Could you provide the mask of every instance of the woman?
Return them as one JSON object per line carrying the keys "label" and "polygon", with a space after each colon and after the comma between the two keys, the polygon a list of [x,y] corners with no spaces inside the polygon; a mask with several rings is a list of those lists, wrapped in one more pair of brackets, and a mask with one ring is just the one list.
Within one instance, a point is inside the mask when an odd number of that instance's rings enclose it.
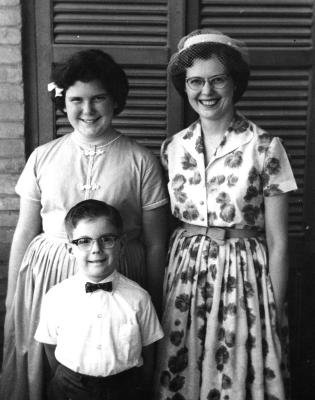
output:
{"label": "woman", "polygon": [[54,81],[49,86],[55,106],[65,112],[74,132],[39,147],[32,153],[15,188],[20,197],[20,214],[11,249],[7,301],[7,313],[5,327],[5,343],[1,399],[42,400],[44,396],[43,355],[42,347],[33,339],[39,318],[39,312],[43,295],[49,288],[75,272],[75,262],[67,253],[64,245],[66,238],[63,222],[66,212],[78,201],[91,198],[105,201],[118,209],[123,217],[126,246],[126,251],[121,263],[121,271],[131,278],[146,286],[156,305],[162,288],[163,261],[165,234],[165,211],[167,199],[158,162],[150,152],[116,130],[112,124],[112,118],[123,110],[128,92],[128,83],[125,73],[110,56],[98,50],[87,50],[75,54],[56,68],[53,74]]}
{"label": "woman", "polygon": [[249,67],[246,47],[238,41],[213,30],[196,30],[179,42],[178,51],[170,60],[168,71],[176,88],[182,96],[186,95],[192,108],[199,114],[199,119],[187,128],[165,141],[162,147],[162,158],[169,175],[168,186],[173,214],[180,222],[171,239],[167,271],[165,277],[163,326],[166,336],[160,343],[158,354],[156,398],[166,400],[241,400],[286,399],[282,370],[284,363],[279,334],[282,321],[288,268],[287,247],[287,192],[296,189],[295,181],[285,152],[278,138],[273,138],[235,110],[235,105],[246,89],[249,76]]}

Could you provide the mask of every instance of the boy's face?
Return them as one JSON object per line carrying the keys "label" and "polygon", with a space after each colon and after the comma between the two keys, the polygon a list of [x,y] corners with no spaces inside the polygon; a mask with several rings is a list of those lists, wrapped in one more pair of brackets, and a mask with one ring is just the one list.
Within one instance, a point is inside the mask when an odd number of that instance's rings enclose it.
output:
{"label": "boy's face", "polygon": [[105,248],[103,244],[107,241],[106,238],[112,236],[119,236],[119,232],[106,217],[100,217],[93,219],[85,219],[81,220],[73,231],[71,241],[79,239],[98,239],[105,235],[105,240],[94,240],[91,244],[90,249],[82,249],[72,242],[69,246],[70,251],[76,258],[79,269],[88,279],[94,282],[98,282],[104,279],[112,273],[118,267],[119,256],[121,245],[119,238],[115,241],[113,248]]}

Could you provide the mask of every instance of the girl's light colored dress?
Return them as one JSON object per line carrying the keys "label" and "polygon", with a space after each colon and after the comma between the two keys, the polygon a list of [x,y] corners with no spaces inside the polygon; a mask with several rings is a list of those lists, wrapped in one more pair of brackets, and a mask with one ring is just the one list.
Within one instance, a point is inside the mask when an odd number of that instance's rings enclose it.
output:
{"label": "girl's light colored dress", "polygon": [[166,337],[159,343],[156,379],[156,400],[284,400],[285,361],[283,355],[285,348],[281,346],[280,339],[276,330],[276,316],[273,290],[268,269],[268,258],[266,242],[264,235],[264,197],[273,196],[296,189],[296,185],[287,156],[278,138],[273,138],[240,115],[236,116],[210,162],[205,166],[200,120],[164,142],[162,149],[162,160],[168,170],[169,178],[168,186],[173,215],[183,222],[204,227],[225,227],[261,231],[261,236],[245,238],[231,238],[222,242],[201,234],[188,237],[183,226],[174,232],[171,240],[164,287],[164,312],[162,324]]}
{"label": "girl's light colored dress", "polygon": [[36,237],[29,246],[24,257],[18,277],[16,292],[12,308],[6,312],[4,356],[0,396],[1,400],[41,400],[45,398],[44,392],[45,370],[42,345],[33,339],[38,323],[42,297],[50,287],[75,273],[76,269],[74,260],[65,249],[66,236],[63,223],[66,212],[75,204],[82,200],[91,198],[105,201],[118,209],[122,215],[127,242],[125,253],[121,260],[121,272],[143,285],[145,277],[145,265],[144,248],[141,237],[143,211],[150,210],[163,206],[168,202],[166,191],[163,185],[161,169],[155,157],[146,149],[138,145],[135,141],[122,135],[105,146],[90,146],[78,141],[75,132],[36,148],[31,155],[17,184],[16,191],[22,197],[41,204],[41,213],[43,228],[43,233]]}

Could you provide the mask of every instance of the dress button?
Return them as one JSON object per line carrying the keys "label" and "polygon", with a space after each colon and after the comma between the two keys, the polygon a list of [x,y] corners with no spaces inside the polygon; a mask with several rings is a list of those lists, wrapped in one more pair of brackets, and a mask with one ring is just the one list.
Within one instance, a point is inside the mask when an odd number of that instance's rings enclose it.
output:
{"label": "dress button", "polygon": [[202,217],[199,219],[202,221],[204,221],[204,218]]}
{"label": "dress button", "polygon": [[102,314],[98,314],[97,316],[98,318],[102,318]]}
{"label": "dress button", "polygon": [[200,205],[204,205],[204,201],[200,201]]}

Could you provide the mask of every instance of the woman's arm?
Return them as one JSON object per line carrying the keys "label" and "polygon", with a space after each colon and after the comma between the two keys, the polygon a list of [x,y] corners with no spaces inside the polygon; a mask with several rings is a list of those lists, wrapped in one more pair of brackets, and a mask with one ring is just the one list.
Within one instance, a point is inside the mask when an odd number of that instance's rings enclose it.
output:
{"label": "woman's arm", "polygon": [[283,313],[283,308],[286,291],[289,270],[287,229],[288,221],[288,202],[286,193],[285,194],[265,198],[265,216],[266,234],[269,257],[269,269],[274,292],[278,321],[277,319],[278,328],[280,325]]}
{"label": "woman's arm", "polygon": [[30,200],[21,198],[20,203],[20,210],[19,217],[16,229],[14,233],[11,247],[8,272],[8,285],[6,301],[6,306],[8,310],[12,303],[16,287],[17,278],[23,257],[28,246],[34,237],[40,233],[42,228],[40,212],[41,206],[40,202]]}
{"label": "woman's arm", "polygon": [[161,315],[162,293],[164,272],[166,259],[166,248],[168,240],[168,205],[151,210],[143,211],[143,218],[142,222],[143,226],[143,234],[146,251],[147,283],[147,287],[158,315]]}

